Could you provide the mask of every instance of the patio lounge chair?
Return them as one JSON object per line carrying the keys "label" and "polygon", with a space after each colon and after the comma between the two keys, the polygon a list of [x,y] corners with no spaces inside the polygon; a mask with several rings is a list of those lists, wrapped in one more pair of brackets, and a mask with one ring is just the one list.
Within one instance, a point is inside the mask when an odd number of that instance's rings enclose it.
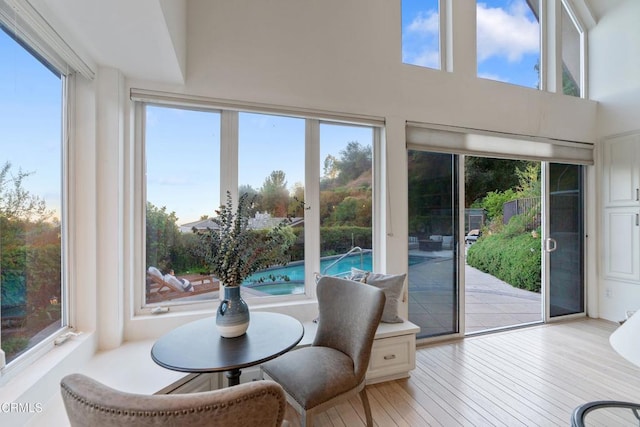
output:
{"label": "patio lounge chair", "polygon": [[146,303],[154,303],[196,295],[220,290],[219,289],[219,281],[212,276],[204,275],[192,276],[187,280],[183,278],[182,280],[170,275],[163,276],[156,267],[149,267],[147,274],[147,288]]}

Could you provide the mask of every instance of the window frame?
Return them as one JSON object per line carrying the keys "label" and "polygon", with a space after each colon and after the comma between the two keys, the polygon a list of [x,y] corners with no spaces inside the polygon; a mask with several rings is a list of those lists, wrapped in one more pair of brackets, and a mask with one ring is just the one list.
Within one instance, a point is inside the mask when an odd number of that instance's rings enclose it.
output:
{"label": "window frame", "polygon": [[[438,16],[438,40],[437,44],[438,48],[438,63],[436,67],[432,67],[425,65],[421,65],[401,60],[402,65],[411,66],[437,71],[452,71],[451,52],[450,53],[451,48],[446,41],[451,38],[451,36],[447,29],[451,27],[448,24],[448,17],[450,13],[451,5],[448,0],[434,0],[437,4]],[[401,30],[401,44],[400,48],[402,53],[404,50],[404,35],[402,25],[402,18],[404,11],[404,9],[402,5],[403,1],[400,2]]]}
{"label": "window frame", "polygon": [[158,314],[157,307],[170,307],[171,312],[192,313],[202,310],[214,310],[219,299],[186,302],[172,301],[167,304],[145,304],[144,279],[146,272],[145,260],[146,200],[145,145],[146,105],[202,110],[220,113],[220,200],[224,202],[228,188],[234,200],[237,196],[238,184],[238,149],[239,113],[243,112],[305,119],[305,202],[309,208],[305,210],[305,292],[301,294],[274,296],[263,298],[246,295],[242,296],[252,308],[282,306],[314,301],[316,296],[314,273],[320,270],[320,220],[318,212],[313,206],[319,206],[320,195],[320,124],[325,123],[358,126],[368,126],[372,128],[373,176],[372,187],[373,208],[372,241],[374,257],[373,262],[377,269],[382,265],[379,245],[383,240],[378,212],[382,212],[380,200],[380,178],[376,176],[379,169],[384,119],[370,116],[351,116],[319,111],[277,107],[263,104],[236,103],[208,98],[164,93],[131,88],[131,97],[133,108],[133,147],[134,180],[133,209],[134,239],[133,250],[142,255],[134,257],[132,269],[134,276],[132,283],[133,317]]}
{"label": "window frame", "polygon": [[[537,0],[539,7],[539,86],[538,90],[562,94],[562,70],[563,64],[561,46],[562,29],[560,24],[562,9],[566,10],[580,36],[580,98],[588,99],[589,94],[588,83],[588,39],[587,28],[596,25],[584,15],[584,7],[572,0]],[[454,40],[454,34],[461,33],[460,29],[453,27],[455,23],[466,22],[462,17],[462,12],[471,13],[469,9],[460,10],[469,6],[461,2],[454,7],[454,0],[439,0],[440,26],[439,32],[440,42],[440,68],[425,67],[407,63],[400,59],[401,65],[427,69],[431,72],[447,72],[470,73],[477,79],[485,79],[478,76],[477,47],[477,26],[474,32],[463,39]],[[474,44],[474,59],[472,63],[456,55],[470,42],[472,36]],[[528,89],[532,88],[515,83],[510,83],[499,80],[487,79],[493,82],[511,85]],[[476,0],[473,5],[474,10],[480,0]],[[401,50],[405,47],[401,36]],[[400,3],[400,15],[402,16],[402,7]],[[400,26],[401,34],[403,30],[401,21]],[[477,18],[473,25],[477,25]],[[454,61],[456,65],[454,70]]]}
{"label": "window frame", "polygon": [[4,24],[2,15],[0,12],[0,26],[19,46],[41,63],[42,66],[59,75],[60,81],[61,116],[60,121],[60,138],[59,145],[61,166],[59,179],[60,191],[60,267],[61,271],[60,280],[61,285],[60,294],[61,311],[60,316],[60,326],[53,332],[10,362],[6,362],[4,351],[0,347],[0,386],[8,381],[36,360],[42,357],[54,348],[58,339],[71,331],[74,310],[72,306],[71,265],[71,253],[73,253],[73,242],[70,217],[74,211],[73,196],[71,189],[72,177],[75,173],[71,159],[71,146],[74,142],[71,131],[74,127],[73,117],[75,93],[75,73],[70,71],[70,66],[66,65],[64,71],[59,70],[60,60],[52,62],[50,58],[58,58],[57,53],[42,45],[34,47],[31,43],[35,36],[28,28],[12,28]]}
{"label": "window frame", "polygon": [[[562,10],[566,11],[568,16],[572,22],[579,36],[579,46],[580,50],[579,55],[580,68],[579,85],[579,97],[586,99],[588,96],[588,89],[587,84],[588,80],[587,53],[587,33],[584,25],[576,12],[572,3],[570,0],[560,0],[560,6],[561,10],[558,20],[560,23],[560,27],[557,31],[559,37],[562,37],[563,32],[561,27],[562,23]],[[560,51],[560,58],[559,62],[560,72],[562,75],[563,59],[563,55]],[[562,82],[562,77],[560,77],[560,83],[557,91],[563,95]],[[560,46],[564,43],[560,40]]]}

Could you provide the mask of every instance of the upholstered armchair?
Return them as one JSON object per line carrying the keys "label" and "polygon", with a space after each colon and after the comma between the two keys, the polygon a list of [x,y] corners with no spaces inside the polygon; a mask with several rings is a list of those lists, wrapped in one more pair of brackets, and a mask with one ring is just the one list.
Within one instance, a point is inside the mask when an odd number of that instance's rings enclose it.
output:
{"label": "upholstered armchair", "polygon": [[61,391],[66,410],[72,427],[98,426],[102,427],[141,426],[189,426],[260,427],[271,426],[278,427],[282,425],[286,407],[286,400],[282,389],[277,383],[270,381],[256,381],[215,391],[185,394],[155,395],[141,395],[122,392],[111,388],[82,374],[70,374],[61,380]]}
{"label": "upholstered armchair", "polygon": [[384,292],[372,286],[339,278],[323,276],[317,284],[317,294],[319,310],[318,326],[313,345],[292,351],[262,365],[262,369],[264,376],[277,382],[283,387],[288,396],[288,401],[301,415],[301,426],[311,427],[314,415],[327,409],[359,393],[363,405],[368,426],[373,426],[372,417],[365,386],[365,377],[377,328],[382,315],[385,299]]}

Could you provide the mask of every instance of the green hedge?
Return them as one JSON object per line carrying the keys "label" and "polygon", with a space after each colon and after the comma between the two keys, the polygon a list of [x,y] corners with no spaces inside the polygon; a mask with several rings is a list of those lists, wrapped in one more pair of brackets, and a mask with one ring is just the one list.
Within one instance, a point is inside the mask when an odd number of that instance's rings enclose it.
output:
{"label": "green hedge", "polygon": [[503,234],[485,235],[467,249],[467,264],[504,281],[515,287],[540,293],[541,283],[541,240],[538,236],[534,238],[529,232],[515,236],[507,236]]}

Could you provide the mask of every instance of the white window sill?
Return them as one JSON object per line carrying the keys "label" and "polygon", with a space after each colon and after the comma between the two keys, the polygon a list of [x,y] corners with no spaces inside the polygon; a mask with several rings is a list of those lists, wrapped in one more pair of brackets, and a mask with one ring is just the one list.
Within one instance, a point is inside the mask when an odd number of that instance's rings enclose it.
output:
{"label": "white window sill", "polygon": [[[33,382],[40,389],[47,389],[49,395],[45,397],[30,397],[14,395],[13,391],[6,398],[0,394],[0,401],[41,402],[43,411],[24,415],[23,419],[15,419],[16,423],[11,425],[44,426],[69,426],[66,413],[59,389],[59,382],[62,377],[73,372],[79,372],[91,377],[113,388],[133,393],[149,395],[168,392],[190,379],[193,375],[169,370],[161,367],[152,361],[150,354],[155,339],[125,343],[114,350],[100,351],[81,363],[70,363],[64,360],[64,365],[72,364],[70,369],[61,369],[50,365],[50,376],[55,377],[50,381],[44,381],[43,377]],[[22,383],[26,380],[21,376],[17,380]],[[77,359],[73,355],[67,354],[69,359]],[[80,350],[76,346],[71,352]],[[48,369],[43,365],[41,369]]]}
{"label": "white window sill", "polygon": [[[215,311],[219,305],[219,301],[210,301],[209,309],[182,311],[172,310],[170,305],[168,311],[157,314],[147,314],[137,315],[127,321],[125,327],[126,341],[141,341],[149,339],[155,339],[171,330],[188,322],[198,320],[207,317],[215,316]],[[262,302],[255,299],[249,303],[250,311],[270,311],[289,315],[304,323],[317,317],[317,300],[309,298],[285,301],[269,302]]]}
{"label": "white window sill", "polygon": [[76,370],[78,366],[83,366],[95,354],[96,342],[95,333],[86,333],[76,337],[72,337],[62,344],[54,347],[32,363],[24,367],[0,387],[0,403],[18,403],[23,404],[23,411],[3,411],[0,415],[3,425],[28,425],[31,419],[44,413],[49,403],[55,395],[59,395],[59,382],[63,376]]}
{"label": "white window sill", "polygon": [[[72,338],[37,361],[0,388],[0,402],[40,403],[43,411],[34,413],[9,414],[10,425],[43,426],[67,426],[68,422],[59,390],[59,383],[62,377],[73,372],[81,372],[111,387],[133,393],[146,394],[164,393],[189,380],[193,375],[172,371],[161,367],[153,362],[150,355],[151,348],[158,337],[169,330],[192,320],[214,315],[214,310],[193,312],[171,312],[159,315],[137,316],[130,321],[138,329],[146,332],[136,339],[135,334],[128,334],[128,341],[116,349],[94,353],[97,347],[95,334],[83,334]],[[287,314],[307,323],[317,316],[317,303],[314,299],[284,303],[253,305],[251,311],[269,311]],[[1,414],[3,425],[6,414]]]}

